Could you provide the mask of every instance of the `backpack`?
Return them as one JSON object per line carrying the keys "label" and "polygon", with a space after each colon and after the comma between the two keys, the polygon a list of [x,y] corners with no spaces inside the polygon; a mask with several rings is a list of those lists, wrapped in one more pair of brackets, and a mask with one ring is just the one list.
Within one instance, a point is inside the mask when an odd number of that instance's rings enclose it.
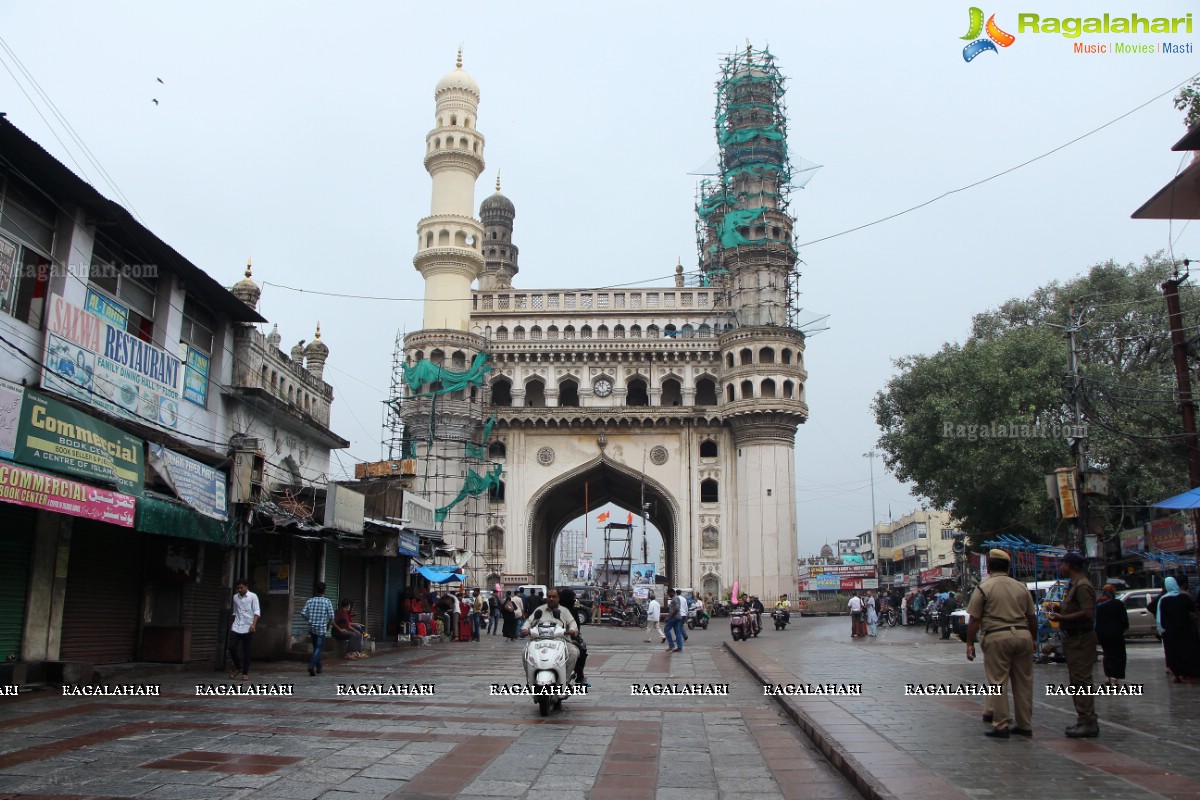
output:
{"label": "backpack", "polygon": [[505,601],[503,608],[506,612],[515,613],[516,609],[515,603],[510,598]]}

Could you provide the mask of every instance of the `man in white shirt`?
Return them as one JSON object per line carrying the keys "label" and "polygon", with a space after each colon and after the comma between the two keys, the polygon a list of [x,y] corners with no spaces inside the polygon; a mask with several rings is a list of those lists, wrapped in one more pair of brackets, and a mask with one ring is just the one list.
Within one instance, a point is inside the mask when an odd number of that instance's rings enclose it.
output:
{"label": "man in white shirt", "polygon": [[647,619],[649,624],[648,637],[643,641],[651,642],[655,632],[657,632],[660,639],[660,644],[665,642],[665,635],[662,629],[660,617],[661,617],[661,607],[652,591],[648,595]]}
{"label": "man in white shirt", "polygon": [[857,638],[860,634],[860,627],[862,623],[863,609],[863,603],[856,593],[851,598],[848,604],[852,619],[852,638]]}
{"label": "man in white shirt", "polygon": [[[261,614],[259,600],[256,594],[249,591],[247,582],[243,579],[238,581],[232,603],[232,623],[229,640],[228,650],[233,663],[233,669],[229,678],[236,678],[240,673],[243,679],[247,681],[250,664],[251,641]],[[239,644],[241,648],[242,654],[240,661],[238,655]]]}

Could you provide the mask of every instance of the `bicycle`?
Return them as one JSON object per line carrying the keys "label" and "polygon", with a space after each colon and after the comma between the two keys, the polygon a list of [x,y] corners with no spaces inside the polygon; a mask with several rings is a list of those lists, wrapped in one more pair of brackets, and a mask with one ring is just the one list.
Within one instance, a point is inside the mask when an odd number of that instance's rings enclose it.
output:
{"label": "bicycle", "polygon": [[879,614],[878,625],[881,626],[886,625],[889,627],[896,627],[900,621],[899,613],[893,608],[886,608]]}

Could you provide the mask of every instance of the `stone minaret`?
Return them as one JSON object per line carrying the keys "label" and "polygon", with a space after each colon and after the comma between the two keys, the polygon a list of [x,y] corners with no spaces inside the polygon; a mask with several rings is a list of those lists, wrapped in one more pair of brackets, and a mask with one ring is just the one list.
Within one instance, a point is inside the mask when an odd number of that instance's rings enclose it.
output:
{"label": "stone minaret", "polygon": [[314,338],[307,346],[304,352],[309,373],[319,380],[323,380],[323,372],[329,353],[329,348],[321,340],[320,324],[318,321]]}
{"label": "stone minaret", "polygon": [[484,267],[482,252],[483,228],[473,216],[475,183],[484,168],[484,138],[476,128],[480,89],[473,78],[462,69],[462,56],[460,48],[455,70],[440,79],[435,90],[435,127],[427,135],[427,151],[424,164],[432,179],[431,214],[418,223],[418,250],[413,263],[425,280],[424,329],[468,331],[471,306],[471,286]]}
{"label": "stone minaret", "polygon": [[[484,138],[477,129],[477,111],[480,98],[479,86],[462,68],[462,52],[460,48],[455,69],[438,81],[435,91],[435,127],[427,135],[426,168],[432,179],[431,215],[418,222],[418,249],[413,263],[425,280],[423,328],[404,337],[405,364],[411,367],[424,362],[457,374],[467,370],[477,355],[486,351],[486,339],[471,329],[472,284],[484,270],[483,225],[473,217],[475,183],[484,168]],[[406,385],[399,414],[419,467],[412,491],[433,503],[435,508],[450,508],[439,527],[447,542],[482,554],[479,507],[486,508],[487,497],[468,497],[452,506],[471,471],[481,475],[486,469],[480,458],[471,455],[480,441],[488,388],[475,384],[451,391],[439,380],[432,380],[415,389]]]}
{"label": "stone minaret", "polygon": [[484,271],[480,278],[479,288],[483,291],[512,288],[512,278],[518,271],[518,248],[512,241],[515,207],[511,201],[501,193],[499,175],[497,175],[495,193],[484,200],[480,207],[480,218],[484,228]]}

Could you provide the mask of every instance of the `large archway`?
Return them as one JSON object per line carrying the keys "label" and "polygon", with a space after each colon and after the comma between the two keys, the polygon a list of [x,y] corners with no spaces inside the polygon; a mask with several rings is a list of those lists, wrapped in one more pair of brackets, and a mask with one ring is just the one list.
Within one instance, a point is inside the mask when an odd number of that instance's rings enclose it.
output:
{"label": "large archway", "polygon": [[588,511],[610,503],[629,509],[638,509],[644,500],[647,506],[646,518],[661,534],[667,556],[666,570],[659,569],[671,582],[675,580],[678,551],[678,529],[679,509],[675,500],[661,485],[602,456],[549,482],[534,494],[529,513],[529,529],[530,563],[537,582],[549,584],[554,573],[553,553],[556,537],[571,522]]}

